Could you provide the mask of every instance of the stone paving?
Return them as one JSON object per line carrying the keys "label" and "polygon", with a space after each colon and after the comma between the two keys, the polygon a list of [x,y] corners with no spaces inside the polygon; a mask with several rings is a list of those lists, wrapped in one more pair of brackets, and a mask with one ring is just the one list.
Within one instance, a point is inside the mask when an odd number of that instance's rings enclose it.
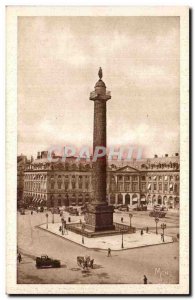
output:
{"label": "stone paving", "polygon": [[[38,284],[42,283],[47,284],[129,284],[143,284],[143,275],[145,274],[148,279],[148,283],[157,284],[177,284],[179,281],[179,243],[177,242],[146,247],[134,248],[123,251],[112,251],[111,257],[107,257],[107,250],[98,250],[84,247],[67,239],[61,238],[57,235],[45,230],[41,230],[38,226],[46,223],[46,218],[44,213],[35,213],[31,216],[28,210],[25,215],[18,214],[18,248],[22,255],[22,263],[18,265],[17,274],[17,282],[24,284]],[[35,264],[35,258],[46,253],[48,256],[61,261],[62,265],[61,269],[36,269]],[[136,227],[144,228],[148,225],[151,232],[155,233],[155,228],[152,227],[154,220],[148,216],[148,212],[143,212],[143,216],[140,212],[134,212],[133,223]],[[85,256],[87,255],[94,259],[94,270],[89,270],[86,274],[77,264],[77,256]],[[167,224],[166,235],[171,235],[173,229],[170,225],[178,226],[178,218],[168,214],[166,221]],[[115,220],[120,222],[120,217],[124,216],[124,223],[129,224],[129,219],[127,214],[119,214]],[[71,216],[71,222],[78,222],[82,217]],[[59,224],[61,219],[59,215],[55,215],[55,222]],[[52,216],[48,211],[50,224],[52,221]],[[160,238],[161,229],[159,224],[159,233],[158,237]],[[68,214],[64,214],[64,217],[67,221]],[[178,228],[175,228],[175,232],[178,232]]]}
{"label": "stone paving", "polygon": [[[161,241],[161,234],[157,234],[150,232],[146,234],[145,230],[142,236],[139,231],[133,234],[123,234],[123,249],[122,246],[122,235],[116,235],[99,237],[91,238],[84,237],[84,238],[80,235],[70,231],[65,231],[64,236],[59,230],[59,226],[60,228],[61,223],[49,223],[47,229],[45,224],[40,225],[39,228],[43,229],[60,237],[76,243],[87,248],[94,249],[98,249],[105,250],[109,248],[113,250],[122,250],[142,247],[163,244],[173,242],[172,237],[168,236],[164,236],[164,242]],[[82,243],[82,239],[84,239],[84,244]]]}

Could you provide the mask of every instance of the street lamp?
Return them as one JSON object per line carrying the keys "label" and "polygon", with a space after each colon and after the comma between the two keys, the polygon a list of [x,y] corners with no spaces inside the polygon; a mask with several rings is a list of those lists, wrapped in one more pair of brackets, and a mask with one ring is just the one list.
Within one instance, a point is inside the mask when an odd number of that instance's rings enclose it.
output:
{"label": "street lamp", "polygon": [[164,241],[164,229],[166,228],[166,224],[164,223],[161,224],[161,228],[163,231],[163,243]]}
{"label": "street lamp", "polygon": [[157,225],[159,221],[159,218],[157,217],[155,218],[156,226],[156,234],[158,234]]}
{"label": "street lamp", "polygon": [[82,244],[84,244],[84,235],[85,225],[86,224],[82,223]]}
{"label": "street lamp", "polygon": [[45,217],[46,215],[46,229],[48,229],[48,213],[46,213]]}
{"label": "street lamp", "polygon": [[52,209],[52,222],[54,225],[54,209]]}
{"label": "street lamp", "polygon": [[64,234],[64,218],[61,218],[62,226],[62,232],[61,230],[63,236]]}
{"label": "street lamp", "polygon": [[130,213],[129,215],[130,221],[130,230],[132,226],[131,224],[131,220],[133,216],[134,215]]}
{"label": "street lamp", "polygon": [[123,239],[123,230],[121,228],[122,237],[121,248],[123,249],[124,248]]}

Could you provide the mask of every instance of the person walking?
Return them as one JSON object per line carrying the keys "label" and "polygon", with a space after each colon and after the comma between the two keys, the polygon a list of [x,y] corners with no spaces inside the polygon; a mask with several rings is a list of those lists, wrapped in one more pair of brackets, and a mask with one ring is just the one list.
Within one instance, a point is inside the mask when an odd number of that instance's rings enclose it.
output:
{"label": "person walking", "polygon": [[108,252],[107,256],[110,257],[111,257],[111,250],[112,249],[108,248]]}
{"label": "person walking", "polygon": [[147,234],[149,232],[149,228],[147,226],[146,231]]}
{"label": "person walking", "polygon": [[141,229],[141,233],[140,231],[141,237],[143,234],[143,229]]}
{"label": "person walking", "polygon": [[123,224],[123,217],[121,217],[121,221]]}
{"label": "person walking", "polygon": [[145,285],[146,283],[147,285],[147,278],[145,274],[143,280]]}
{"label": "person walking", "polygon": [[94,260],[94,259],[90,260],[90,266],[93,270]]}

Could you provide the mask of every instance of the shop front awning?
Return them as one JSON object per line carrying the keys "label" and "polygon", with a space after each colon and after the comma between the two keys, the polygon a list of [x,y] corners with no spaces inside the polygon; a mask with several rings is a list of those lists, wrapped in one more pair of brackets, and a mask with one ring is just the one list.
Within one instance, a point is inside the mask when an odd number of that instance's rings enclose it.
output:
{"label": "shop front awning", "polygon": [[138,200],[138,198],[134,198],[133,197],[132,202],[137,202]]}

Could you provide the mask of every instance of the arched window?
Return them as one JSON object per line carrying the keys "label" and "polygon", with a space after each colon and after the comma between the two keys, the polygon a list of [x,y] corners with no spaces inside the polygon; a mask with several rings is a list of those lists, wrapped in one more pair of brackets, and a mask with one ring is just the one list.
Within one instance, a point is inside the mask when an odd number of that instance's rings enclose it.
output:
{"label": "arched window", "polygon": [[116,195],[112,194],[110,196],[110,204],[115,204],[115,196]]}
{"label": "arched window", "polygon": [[127,194],[125,196],[125,203],[126,205],[130,205],[130,196],[131,195]]}
{"label": "arched window", "polygon": [[123,204],[123,198],[122,194],[118,194],[118,204]]}
{"label": "arched window", "polygon": [[51,201],[51,207],[54,207],[54,197],[52,195],[50,199]]}
{"label": "arched window", "polygon": [[158,204],[160,204],[161,206],[162,202],[162,198],[159,194],[158,199]]}
{"label": "arched window", "polygon": [[58,206],[61,206],[61,195],[58,195]]}

